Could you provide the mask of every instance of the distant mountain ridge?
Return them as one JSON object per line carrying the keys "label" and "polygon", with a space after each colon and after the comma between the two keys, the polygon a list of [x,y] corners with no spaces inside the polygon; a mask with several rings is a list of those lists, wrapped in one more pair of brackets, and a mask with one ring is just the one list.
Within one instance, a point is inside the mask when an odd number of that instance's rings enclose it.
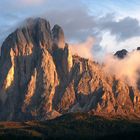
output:
{"label": "distant mountain ridge", "polygon": [[115,56],[121,59],[122,59],[127,55],[128,51],[124,49],[121,50],[116,52],[114,55]]}
{"label": "distant mountain ridge", "polygon": [[100,65],[95,62],[72,54],[68,44],[65,42],[65,38],[63,30],[59,25],[56,25],[51,29],[49,22],[41,18],[34,19],[30,18],[27,21],[26,25],[18,29],[7,37],[3,44],[1,49],[0,66],[0,120],[14,120],[18,121],[25,120],[42,120],[51,119],[69,112],[86,112],[97,115],[115,116],[119,115],[123,116],[138,117],[140,116],[140,95],[138,89],[130,86],[122,81],[115,78],[116,77],[105,73]]}

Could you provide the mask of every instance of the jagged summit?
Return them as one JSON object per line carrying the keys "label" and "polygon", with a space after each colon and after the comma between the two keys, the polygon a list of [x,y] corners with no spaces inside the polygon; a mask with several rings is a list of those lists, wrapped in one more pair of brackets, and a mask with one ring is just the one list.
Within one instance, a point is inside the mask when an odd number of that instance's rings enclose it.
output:
{"label": "jagged summit", "polygon": [[63,30],[60,26],[56,24],[56,26],[55,24],[52,30],[52,32],[53,42],[56,44],[58,44],[58,47],[63,48],[65,47],[65,39]]}
{"label": "jagged summit", "polygon": [[140,49],[140,47],[137,47],[138,52]]}
{"label": "jagged summit", "polygon": [[135,87],[131,87],[125,83],[111,75],[107,75],[99,64],[96,63],[87,59],[72,55],[69,46],[65,41],[64,33],[61,27],[55,25],[51,31],[51,28],[49,22],[41,18],[36,19],[28,19],[27,25],[19,28],[14,32],[10,34],[4,42],[1,49],[0,70],[0,120],[44,120],[56,117],[69,112],[89,112],[92,114],[118,115],[127,116],[131,116],[130,114],[137,116],[140,116],[140,110],[139,112],[140,104],[139,105],[140,96],[139,91]]}
{"label": "jagged summit", "polygon": [[122,50],[116,52],[114,55],[115,56],[121,59],[122,59],[127,55],[128,51],[126,49],[122,49]]}

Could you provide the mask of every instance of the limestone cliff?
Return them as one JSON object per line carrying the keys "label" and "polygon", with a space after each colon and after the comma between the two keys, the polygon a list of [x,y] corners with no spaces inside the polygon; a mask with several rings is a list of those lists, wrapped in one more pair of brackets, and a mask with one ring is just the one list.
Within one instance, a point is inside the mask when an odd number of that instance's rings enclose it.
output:
{"label": "limestone cliff", "polygon": [[116,79],[115,76],[104,73],[103,66],[101,66],[95,62],[78,56],[72,55],[68,44],[65,43],[64,33],[61,27],[56,24],[52,30],[51,29],[49,22],[44,19],[39,18],[35,19],[28,19],[26,25],[17,29],[16,31],[9,35],[3,44],[1,49],[0,70],[0,120],[41,120],[50,119],[68,112],[88,112],[92,114],[105,115],[109,116],[114,115],[129,116],[127,117],[135,116],[139,117],[140,113],[140,96],[139,91],[136,87],[131,87],[120,79]]}
{"label": "limestone cliff", "polygon": [[63,49],[65,46],[65,40],[64,33],[62,29],[59,25],[55,25],[52,30],[52,35],[53,43],[57,45],[58,47]]}

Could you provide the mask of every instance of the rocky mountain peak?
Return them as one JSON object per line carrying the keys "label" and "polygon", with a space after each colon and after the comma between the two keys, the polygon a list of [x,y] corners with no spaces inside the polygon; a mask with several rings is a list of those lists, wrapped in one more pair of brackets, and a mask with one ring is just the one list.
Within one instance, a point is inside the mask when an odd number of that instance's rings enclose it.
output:
{"label": "rocky mountain peak", "polygon": [[[113,75],[109,75],[104,72],[101,66],[93,61],[77,56],[72,55],[69,45],[65,43],[64,34],[62,28],[56,24],[52,30],[51,29],[49,22],[44,19],[39,18],[37,19],[28,19],[27,25],[19,28],[14,32],[10,34],[4,42],[1,49],[0,70],[0,120],[46,120],[70,112],[88,112],[91,114],[96,114],[100,115],[104,114],[109,116],[112,115],[123,115],[121,116],[132,114],[136,116],[140,115],[139,107],[140,109],[140,97],[139,90],[134,87],[132,87],[120,80],[116,79]],[[122,51],[115,54],[122,58],[126,53],[126,51]]]}
{"label": "rocky mountain peak", "polygon": [[[3,53],[5,48],[6,49],[10,49],[12,47],[15,52],[18,50],[19,53],[23,52],[26,51],[27,53],[30,51],[25,49],[33,48],[29,45],[33,45],[34,49],[38,48],[47,47],[47,48],[50,53],[52,49],[51,34],[51,28],[49,22],[44,19],[40,18],[33,19],[31,18],[26,21],[25,25],[22,26],[17,29],[11,34],[10,34],[4,42],[2,46],[1,52],[2,51]],[[8,50],[5,51],[6,52],[8,53]],[[1,54],[4,55],[4,53]]]}
{"label": "rocky mountain peak", "polygon": [[121,50],[116,52],[114,55],[115,56],[121,59],[122,59],[127,55],[128,51],[124,49]]}
{"label": "rocky mountain peak", "polygon": [[63,49],[65,46],[65,39],[63,30],[60,26],[56,24],[56,26],[55,24],[52,30],[52,36],[54,44],[58,46],[58,47]]}
{"label": "rocky mountain peak", "polygon": [[140,49],[140,47],[137,47],[138,52]]}

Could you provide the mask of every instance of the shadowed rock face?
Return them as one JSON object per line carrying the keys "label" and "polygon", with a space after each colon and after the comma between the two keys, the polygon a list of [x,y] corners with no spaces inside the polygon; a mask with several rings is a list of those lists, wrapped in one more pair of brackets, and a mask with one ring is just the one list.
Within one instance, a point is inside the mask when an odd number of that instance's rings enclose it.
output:
{"label": "shadowed rock face", "polygon": [[65,45],[65,39],[63,30],[59,25],[55,25],[52,30],[52,36],[54,45],[55,44],[60,48],[64,49]]}
{"label": "shadowed rock face", "polygon": [[140,99],[139,90],[126,84],[120,80],[118,80],[113,76],[105,74],[100,65],[92,61],[71,54],[68,44],[65,44],[63,29],[56,24],[51,31],[50,23],[43,19],[39,18],[37,19],[28,19],[26,25],[18,29],[7,37],[2,46],[1,52],[0,67],[0,120],[43,120],[50,119],[68,112],[90,112],[91,114],[106,115],[138,116],[140,113]]}
{"label": "shadowed rock face", "polygon": [[137,50],[140,51],[140,47],[137,47]]}
{"label": "shadowed rock face", "polygon": [[121,50],[116,52],[114,55],[119,58],[122,59],[127,55],[128,51],[124,49]]}

